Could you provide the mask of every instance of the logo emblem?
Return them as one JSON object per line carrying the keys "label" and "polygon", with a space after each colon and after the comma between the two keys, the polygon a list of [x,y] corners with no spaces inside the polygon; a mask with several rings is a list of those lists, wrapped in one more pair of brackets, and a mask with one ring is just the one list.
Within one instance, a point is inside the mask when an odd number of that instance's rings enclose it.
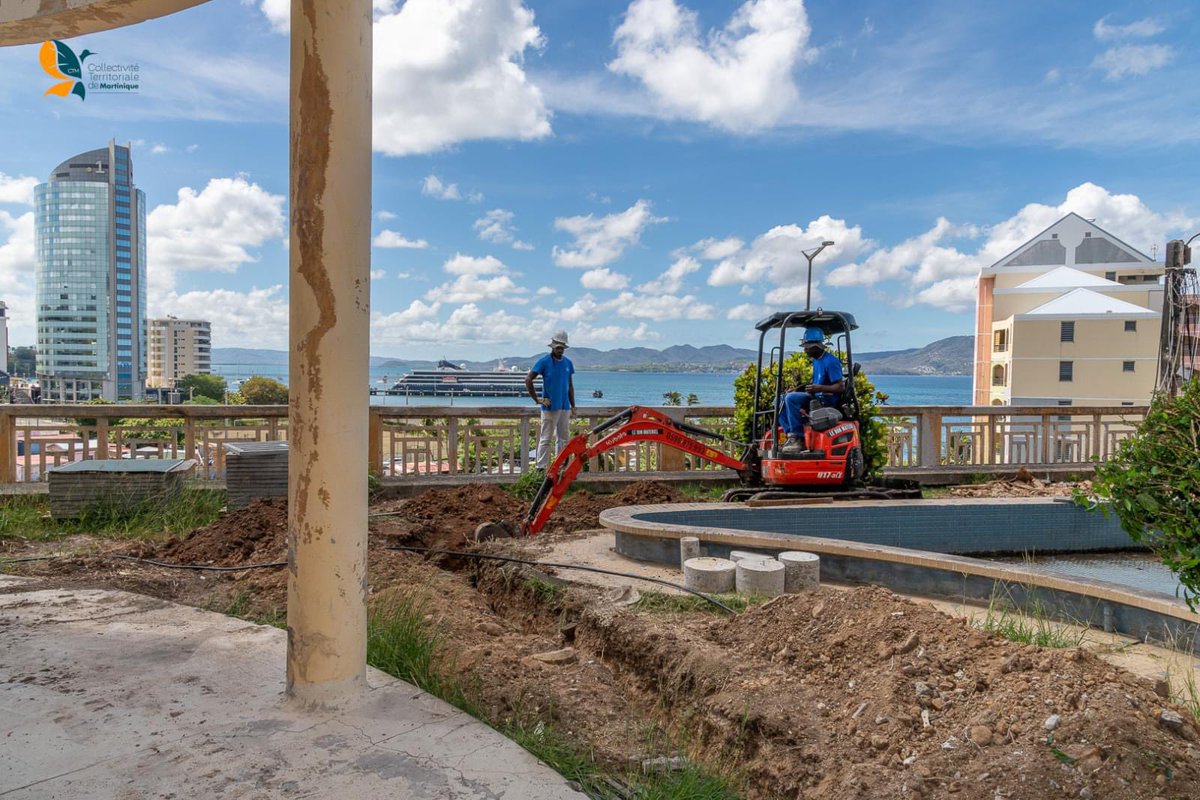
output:
{"label": "logo emblem", "polygon": [[57,40],[48,40],[42,43],[39,53],[39,60],[42,67],[47,74],[60,81],[51,86],[44,94],[65,97],[71,94],[79,95],[81,101],[85,99],[86,91],[82,78],[82,62],[94,52],[85,49],[77,56],[66,44]]}

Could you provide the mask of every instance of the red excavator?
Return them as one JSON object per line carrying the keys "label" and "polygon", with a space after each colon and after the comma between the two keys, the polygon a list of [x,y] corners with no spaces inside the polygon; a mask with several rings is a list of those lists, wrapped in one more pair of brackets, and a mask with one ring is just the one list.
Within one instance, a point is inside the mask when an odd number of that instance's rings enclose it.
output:
{"label": "red excavator", "polygon": [[[736,471],[744,486],[726,492],[725,502],[769,498],[821,498],[844,499],[921,497],[918,487],[912,482],[869,480],[861,440],[861,407],[852,380],[858,369],[853,360],[850,332],[858,327],[851,314],[819,309],[811,311],[777,312],[755,324],[760,333],[750,443],[737,442],[717,433],[674,419],[655,409],[634,406],[571,439],[550,467],[520,527],[523,534],[532,535],[540,531],[570,485],[588,461],[613,448],[636,442],[657,442]],[[841,357],[845,385],[836,405],[810,408],[806,420],[804,450],[784,451],[783,434],[776,417],[785,393],[783,365],[787,351],[787,335],[792,329],[819,330],[832,345],[828,351]],[[715,446],[729,441],[744,448],[740,459]],[[779,341],[767,341],[776,332]]]}

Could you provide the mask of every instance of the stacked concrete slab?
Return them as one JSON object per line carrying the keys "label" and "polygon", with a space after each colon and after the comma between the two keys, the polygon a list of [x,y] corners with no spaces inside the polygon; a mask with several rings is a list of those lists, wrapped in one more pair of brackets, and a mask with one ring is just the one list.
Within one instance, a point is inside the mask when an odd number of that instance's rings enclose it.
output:
{"label": "stacked concrete slab", "polygon": [[226,466],[227,508],[231,510],[245,507],[258,498],[287,497],[288,463],[288,442],[225,443]]}
{"label": "stacked concrete slab", "polygon": [[196,466],[196,462],[188,459],[98,459],[78,461],[48,470],[50,511],[53,518],[60,520],[77,518],[91,511],[113,506],[133,508],[148,502],[160,502],[168,500],[180,490]]}

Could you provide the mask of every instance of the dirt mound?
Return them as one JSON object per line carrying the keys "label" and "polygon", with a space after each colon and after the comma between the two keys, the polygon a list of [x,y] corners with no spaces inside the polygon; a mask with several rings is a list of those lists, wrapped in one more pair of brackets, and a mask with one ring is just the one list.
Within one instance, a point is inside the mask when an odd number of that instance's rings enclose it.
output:
{"label": "dirt mound", "polygon": [[1046,650],[993,638],[935,610],[876,588],[787,596],[739,616],[700,627],[648,627],[633,614],[591,615],[581,633],[593,648],[644,676],[676,709],[694,721],[702,755],[716,757],[737,747],[754,796],[845,798],[978,797],[1200,797],[1199,728],[1185,713],[1176,718],[1149,683],[1116,669],[1083,650]]}
{"label": "dirt mound", "polygon": [[400,503],[385,516],[372,521],[372,530],[392,538],[393,542],[438,548],[457,549],[465,545],[480,523],[506,520],[514,522],[522,518],[527,508],[526,504],[510,495],[498,486],[487,484],[483,485],[430,489],[417,496]]}
{"label": "dirt mound", "polygon": [[254,563],[267,563],[287,559],[287,504],[284,498],[258,499],[245,508],[228,513],[210,525],[192,532],[182,539],[167,542],[154,555],[158,559],[182,563],[233,566]]}
{"label": "dirt mound", "polygon": [[595,494],[585,489],[565,498],[556,509],[548,521],[546,528],[548,532],[571,532],[599,528],[599,514],[608,508],[663,503],[683,502],[688,499],[677,489],[661,482],[645,481],[629,485],[614,494]]}
{"label": "dirt mound", "polygon": [[959,497],[1070,497],[1077,488],[1087,494],[1091,491],[1091,481],[1071,482],[1057,482],[1040,479],[1023,467],[1018,469],[1014,477],[993,480],[986,483],[950,486],[950,494]]}

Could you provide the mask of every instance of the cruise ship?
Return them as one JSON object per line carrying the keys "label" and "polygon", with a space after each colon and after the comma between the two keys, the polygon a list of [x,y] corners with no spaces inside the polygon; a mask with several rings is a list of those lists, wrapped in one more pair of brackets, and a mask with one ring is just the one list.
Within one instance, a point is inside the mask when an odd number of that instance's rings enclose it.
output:
{"label": "cruise ship", "polygon": [[[442,359],[435,369],[415,370],[401,378],[388,391],[388,395],[417,396],[492,397],[521,397],[527,394],[525,386],[525,372],[516,367],[506,367],[501,359],[492,371],[470,370]],[[534,380],[535,389],[540,395],[542,387],[542,377],[536,376]]]}

